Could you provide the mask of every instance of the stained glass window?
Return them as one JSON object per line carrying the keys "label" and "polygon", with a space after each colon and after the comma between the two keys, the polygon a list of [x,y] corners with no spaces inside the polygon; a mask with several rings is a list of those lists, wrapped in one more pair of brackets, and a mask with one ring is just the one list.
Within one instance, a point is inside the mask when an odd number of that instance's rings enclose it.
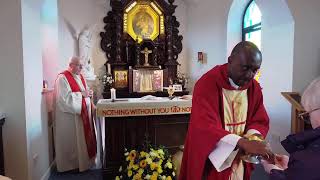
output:
{"label": "stained glass window", "polygon": [[[250,1],[245,10],[243,19],[242,36],[242,40],[247,41],[253,42],[261,51],[261,13],[259,8],[255,2],[254,0],[253,0],[251,1]],[[261,69],[259,69],[255,77],[255,78],[258,82],[261,75]]]}
{"label": "stained glass window", "polygon": [[245,10],[243,21],[243,34],[242,36],[244,41],[250,41],[254,43],[261,49],[261,13],[259,8],[255,2],[256,1],[251,1]]}

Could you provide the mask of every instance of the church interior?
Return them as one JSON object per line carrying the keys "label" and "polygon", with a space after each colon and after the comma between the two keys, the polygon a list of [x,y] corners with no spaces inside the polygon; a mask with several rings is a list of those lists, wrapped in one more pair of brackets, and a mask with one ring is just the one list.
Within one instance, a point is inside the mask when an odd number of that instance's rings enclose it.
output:
{"label": "church interior", "polygon": [[161,115],[160,110],[152,116],[143,117],[143,113],[150,113],[161,104],[136,103],[136,107],[120,102],[119,109],[148,107],[147,111],[134,111],[141,114],[126,118],[119,118],[125,111],[109,111],[110,107],[106,104],[101,103],[105,99],[139,98],[144,97],[155,98],[171,96],[170,91],[174,89],[174,96],[190,98],[195,84],[200,77],[215,66],[226,63],[233,47],[241,40],[254,41],[261,51],[263,59],[261,67],[256,77],[262,88],[264,103],[270,119],[270,128],[266,141],[271,145],[273,152],[287,154],[279,142],[290,134],[302,131],[308,127],[297,120],[297,112],[303,111],[295,101],[300,101],[300,96],[309,83],[320,75],[320,10],[320,1],[312,0],[136,0],[1,0],[0,5],[0,59],[0,135],[0,174],[15,180],[48,180],[53,173],[55,164],[53,136],[52,92],[57,75],[68,67],[69,57],[80,56],[84,63],[83,74],[94,93],[93,102],[103,110],[96,112],[105,121],[100,129],[101,141],[108,155],[100,154],[104,179],[109,179],[120,165],[119,156],[123,156],[123,147],[134,147],[142,144],[146,132],[152,142],[169,147],[169,152],[173,154],[179,150],[183,144],[188,125],[191,109],[191,100],[182,103],[169,100],[164,106],[180,107],[181,113],[176,109],[172,110],[173,115],[167,114]]}

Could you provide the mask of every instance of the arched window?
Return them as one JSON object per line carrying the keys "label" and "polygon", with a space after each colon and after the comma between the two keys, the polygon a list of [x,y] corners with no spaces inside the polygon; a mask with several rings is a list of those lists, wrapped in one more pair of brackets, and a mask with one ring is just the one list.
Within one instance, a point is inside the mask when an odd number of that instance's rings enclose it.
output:
{"label": "arched window", "polygon": [[254,43],[259,47],[257,48],[261,49],[261,13],[259,8],[255,2],[254,0],[251,0],[245,9],[243,18],[242,35],[242,40],[245,41],[249,41]]}
{"label": "arched window", "polygon": [[[261,13],[259,8],[255,2],[254,0],[251,0],[245,9],[243,18],[242,33],[242,40],[244,41],[248,41],[253,42],[261,51]],[[255,78],[258,82],[261,75],[261,70],[259,70],[255,77]]]}

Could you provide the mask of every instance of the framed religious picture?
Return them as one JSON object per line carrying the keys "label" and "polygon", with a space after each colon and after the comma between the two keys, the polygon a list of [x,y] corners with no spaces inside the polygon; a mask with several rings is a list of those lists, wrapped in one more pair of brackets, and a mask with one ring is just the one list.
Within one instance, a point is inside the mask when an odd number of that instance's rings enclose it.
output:
{"label": "framed religious picture", "polygon": [[207,53],[203,52],[198,52],[197,55],[198,62],[202,64],[207,64]]}
{"label": "framed religious picture", "polygon": [[140,43],[142,40],[149,39],[153,40],[159,36],[159,34],[164,34],[164,15],[161,10],[159,6],[156,2],[148,1],[134,1],[129,5],[128,5],[125,11],[123,19],[124,23],[123,24],[123,31],[129,34],[132,38]]}
{"label": "framed religious picture", "polygon": [[126,70],[114,70],[114,86],[116,89],[119,88],[124,88],[128,87],[128,71]]}
{"label": "framed religious picture", "polygon": [[133,92],[152,92],[163,91],[163,70],[150,70],[144,69],[146,70],[141,69],[143,70],[133,70]]}
{"label": "framed religious picture", "polygon": [[204,57],[203,52],[198,52],[198,63],[199,61],[202,65],[203,63]]}

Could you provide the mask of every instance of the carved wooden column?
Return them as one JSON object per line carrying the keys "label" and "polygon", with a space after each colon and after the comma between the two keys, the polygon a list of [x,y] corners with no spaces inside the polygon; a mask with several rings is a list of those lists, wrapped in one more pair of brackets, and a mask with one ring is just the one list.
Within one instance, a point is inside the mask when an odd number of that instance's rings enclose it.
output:
{"label": "carved wooden column", "polygon": [[139,43],[138,42],[137,40],[135,44],[136,48],[135,46],[136,50],[135,48],[136,58],[136,65],[138,68],[141,64],[140,59],[140,54],[141,48]]}
{"label": "carved wooden column", "polygon": [[[169,0],[170,6],[169,4],[168,10],[168,14],[166,17],[166,22],[167,26],[166,27],[166,31],[167,55],[168,60],[165,64],[165,65],[168,69],[168,79],[171,79],[173,82],[176,78],[177,74],[177,65],[179,64],[177,61],[178,55],[182,50],[182,44],[176,44],[178,43],[176,39],[179,35],[177,34],[179,33],[178,28],[180,25],[176,20],[175,16],[173,16],[173,12],[174,13],[177,6],[173,5],[174,1],[175,0]],[[175,50],[177,49],[176,45],[180,46],[178,48],[181,49],[180,51]]]}
{"label": "carved wooden column", "polygon": [[106,24],[104,28],[105,32],[101,32],[100,35],[101,37],[101,41],[100,45],[102,50],[105,51],[107,60],[108,63],[112,63],[115,59],[115,47],[116,49],[115,37],[114,35],[116,31],[116,24],[113,11],[109,11],[107,15],[103,20],[105,24]]}
{"label": "carved wooden column", "polygon": [[[121,23],[117,23],[116,28],[116,58],[115,63],[123,63],[122,60],[121,56],[122,54],[122,46],[121,42],[122,32],[122,28]],[[122,18],[120,13],[119,13],[115,15],[115,21],[118,22],[122,22]]]}

